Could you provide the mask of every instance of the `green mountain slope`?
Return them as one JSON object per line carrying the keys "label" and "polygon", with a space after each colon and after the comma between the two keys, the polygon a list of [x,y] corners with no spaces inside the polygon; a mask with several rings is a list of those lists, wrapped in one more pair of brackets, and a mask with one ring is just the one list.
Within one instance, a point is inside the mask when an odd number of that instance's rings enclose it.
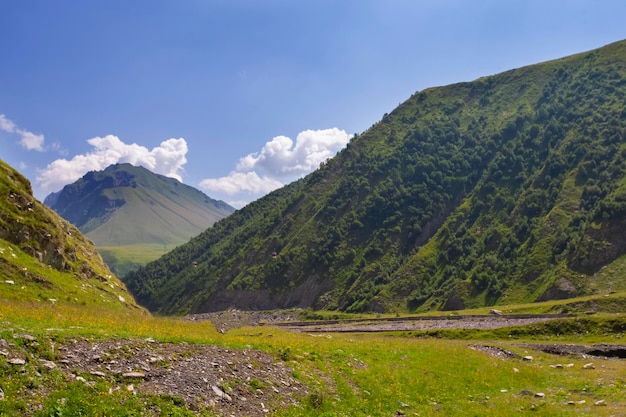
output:
{"label": "green mountain slope", "polygon": [[30,183],[18,172],[0,160],[0,298],[5,300],[36,301],[85,305],[106,309],[142,312],[124,286],[108,269],[93,244],[79,232],[76,228],[33,197]]}
{"label": "green mountain slope", "polygon": [[295,306],[358,311],[450,309],[568,297],[626,287],[624,268],[626,212],[626,121],[626,42],[619,42],[600,49],[467,82],[419,91],[353,141],[341,152],[315,172],[245,207],[184,245],[124,278],[140,303],[163,314],[218,310],[234,306],[247,310]]}
{"label": "green mountain slope", "polygon": [[[60,215],[75,225],[95,243],[111,268],[121,276],[136,264],[143,264],[160,256],[168,250],[187,241],[210,226],[216,221],[232,213],[234,209],[224,202],[213,200],[195,188],[185,185],[174,179],[155,174],[142,167],[135,167],[129,164],[116,164],[100,172],[90,172],[74,183],[66,186],[60,192],[49,195],[44,202]],[[133,258],[127,259],[128,254],[133,254]]]}

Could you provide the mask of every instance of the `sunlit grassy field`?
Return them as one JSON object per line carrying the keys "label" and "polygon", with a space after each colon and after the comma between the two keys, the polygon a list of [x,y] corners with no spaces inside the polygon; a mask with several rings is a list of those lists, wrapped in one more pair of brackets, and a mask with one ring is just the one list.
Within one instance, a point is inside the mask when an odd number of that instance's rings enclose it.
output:
{"label": "sunlit grassy field", "polygon": [[[293,371],[294,377],[309,387],[309,394],[300,398],[300,406],[276,412],[276,416],[492,416],[519,415],[564,416],[584,415],[595,416],[626,415],[626,361],[615,359],[560,357],[521,347],[520,343],[531,339],[554,343],[578,343],[603,340],[608,343],[623,343],[623,329],[602,325],[607,321],[624,324],[625,319],[618,314],[596,319],[585,318],[587,329],[603,329],[597,332],[580,331],[580,327],[563,326],[563,333],[539,331],[536,337],[528,336],[533,332],[480,332],[463,334],[463,341],[449,331],[450,339],[428,337],[428,333],[364,334],[316,334],[294,333],[267,326],[235,329],[221,335],[209,322],[193,322],[170,318],[153,317],[137,311],[117,312],[74,305],[6,301],[0,304],[0,336],[6,341],[21,343],[12,339],[17,332],[35,335],[40,344],[29,360],[37,370],[37,358],[56,360],[55,344],[76,338],[152,338],[159,341],[217,344],[231,348],[254,348],[270,352],[277,361],[284,361]],[[100,383],[92,388],[69,380],[59,372],[40,372],[40,377],[28,372],[17,372],[0,354],[0,385],[6,398],[0,402],[0,416],[20,415],[26,408],[20,393],[48,385],[49,394],[42,401],[39,416],[85,415],[90,416],[152,415],[145,410],[159,410],[158,415],[214,415],[210,409],[192,412],[175,400],[160,396],[142,396],[124,392],[108,395],[108,388]],[[502,359],[468,347],[474,344],[497,346],[523,356],[534,356],[531,362],[520,358]],[[570,365],[562,368],[550,367],[558,363]],[[588,362],[595,364],[589,369],[582,368]]]}
{"label": "sunlit grassy field", "polygon": [[122,277],[131,270],[139,265],[143,266],[149,262],[158,258],[168,251],[173,249],[176,245],[166,245],[154,243],[148,243],[140,245],[110,246],[99,246],[98,250],[101,255],[107,264],[111,269],[116,271],[118,276]]}

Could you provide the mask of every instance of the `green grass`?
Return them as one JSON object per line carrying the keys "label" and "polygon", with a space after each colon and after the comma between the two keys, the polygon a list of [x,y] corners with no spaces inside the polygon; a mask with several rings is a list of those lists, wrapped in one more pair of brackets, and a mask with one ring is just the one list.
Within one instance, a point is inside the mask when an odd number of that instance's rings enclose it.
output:
{"label": "green grass", "polygon": [[115,246],[99,246],[98,251],[111,270],[115,272],[117,276],[122,277],[130,271],[146,264],[151,261],[157,259],[175,247],[175,245],[151,244],[146,244]]}
{"label": "green grass", "polygon": [[42,263],[25,253],[16,246],[8,243],[4,240],[0,240],[0,299],[23,301],[32,301],[44,304],[66,304],[90,307],[104,307],[113,311],[123,311],[128,310],[143,311],[135,303],[122,284],[112,275],[106,275],[99,278],[86,278],[78,279],[73,273],[57,271]]}
{"label": "green grass", "polygon": [[[0,338],[19,346],[26,343],[13,337],[17,333],[28,333],[37,337],[38,345],[27,347],[29,355],[25,373],[13,367],[0,354],[0,385],[7,399],[0,402],[0,416],[21,415],[34,404],[27,402],[25,393],[45,391],[48,395],[36,397],[38,416],[86,415],[90,416],[165,415],[212,415],[208,409],[191,412],[177,397],[133,395],[121,389],[109,394],[110,385],[103,381],[91,386],[72,381],[56,370],[48,371],[37,365],[37,358],[56,359],[53,344],[77,338],[153,338],[160,341],[217,344],[231,348],[259,349],[270,352],[277,361],[284,361],[293,371],[293,376],[309,388],[300,399],[300,406],[274,412],[274,416],[392,416],[400,410],[408,416],[500,416],[504,415],[595,416],[623,415],[626,410],[626,361],[618,360],[564,358],[522,348],[518,341],[531,339],[564,342],[622,342],[624,319],[619,313],[604,317],[574,318],[570,323],[533,325],[528,327],[471,334],[461,339],[451,331],[432,337],[426,334],[351,334],[311,335],[304,333],[293,333],[270,327],[242,328],[220,334],[207,322],[194,322],[71,305],[52,305],[34,302],[7,301],[0,304]],[[533,355],[533,361],[495,358],[467,347],[473,343],[493,345],[524,355]],[[560,369],[549,367],[557,363],[573,363],[572,367]],[[542,398],[521,394],[525,391],[546,394]],[[593,361],[595,369],[583,369],[584,363]],[[595,401],[604,400],[609,406],[594,406]],[[511,332],[518,332],[520,339],[508,337]],[[612,322],[621,323],[622,327],[610,326]],[[599,329],[592,334],[584,330]]]}
{"label": "green grass", "polygon": [[593,278],[590,285],[592,289],[597,290],[595,289],[609,288],[615,291],[626,291],[626,272],[626,256],[622,256],[600,270]]}

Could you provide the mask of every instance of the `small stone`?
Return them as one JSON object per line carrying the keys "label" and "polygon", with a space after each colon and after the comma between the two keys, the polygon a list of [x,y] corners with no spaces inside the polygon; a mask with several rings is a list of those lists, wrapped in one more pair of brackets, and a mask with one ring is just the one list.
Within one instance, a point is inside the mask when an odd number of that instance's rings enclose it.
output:
{"label": "small stone", "polygon": [[27,334],[14,334],[13,337],[15,339],[21,339],[25,340],[30,341],[30,342],[35,341],[35,337],[31,335]]}
{"label": "small stone", "polygon": [[81,376],[78,376],[75,378],[76,380],[77,381],[85,383],[86,381],[86,379],[85,378]]}
{"label": "small stone", "polygon": [[569,401],[565,404],[570,405],[574,405],[577,404],[573,401]]}
{"label": "small stone", "polygon": [[23,365],[27,362],[23,359],[19,358],[12,358],[8,360],[8,363],[14,365]]}
{"label": "small stone", "polygon": [[500,392],[502,393],[506,393],[509,391],[506,389],[501,389]]}
{"label": "small stone", "polygon": [[533,356],[531,356],[527,355],[529,356],[524,356],[521,358],[525,361],[531,361],[533,360]]}
{"label": "small stone", "polygon": [[583,405],[586,404],[586,400],[579,400],[581,401],[577,401],[578,406],[579,405]]}
{"label": "small stone", "polygon": [[522,389],[519,394],[522,395],[533,395],[535,394],[531,391],[526,389]]}
{"label": "small stone", "polygon": [[574,366],[574,365],[573,363],[569,363],[563,366],[566,366],[564,367],[570,368]]}
{"label": "small stone", "polygon": [[588,363],[584,365],[583,364],[583,369],[595,369],[595,367],[593,363]]}
{"label": "small stone", "polygon": [[515,368],[513,368],[513,372],[515,373],[519,373],[519,369]]}
{"label": "small stone", "polygon": [[537,393],[533,396],[539,398],[544,398],[545,396],[545,394],[540,392]]}
{"label": "small stone", "polygon": [[218,387],[214,385],[211,387],[213,391],[217,396],[230,402],[232,401],[232,399],[229,395],[224,392]]}
{"label": "small stone", "polygon": [[2,389],[1,387],[0,389],[0,401],[6,400],[5,399],[5,395],[3,390]]}
{"label": "small stone", "polygon": [[125,303],[126,301],[124,297],[120,295],[118,295],[118,298],[120,302]]}
{"label": "small stone", "polygon": [[123,377],[132,378],[145,378],[145,374],[142,372],[127,372],[122,374]]}
{"label": "small stone", "polygon": [[555,368],[559,369],[563,368],[563,365],[561,364],[557,364],[553,365],[550,365],[551,368]]}
{"label": "small stone", "polygon": [[132,384],[130,384],[126,386],[126,390],[130,392],[133,392],[134,394],[135,388],[133,384]]}
{"label": "small stone", "polygon": [[607,404],[605,400],[599,400],[594,403],[595,406],[607,406]]}
{"label": "small stone", "polygon": [[0,355],[7,357],[8,357],[9,353],[8,351],[0,350]]}
{"label": "small stone", "polygon": [[42,359],[40,359],[40,363],[46,368],[50,370],[54,369],[57,367],[55,363],[54,362]]}
{"label": "small stone", "polygon": [[91,371],[90,374],[94,376],[103,377],[107,376],[106,375],[104,372],[98,371]]}
{"label": "small stone", "polygon": [[15,284],[13,280],[6,280],[5,283],[8,284],[13,285]]}

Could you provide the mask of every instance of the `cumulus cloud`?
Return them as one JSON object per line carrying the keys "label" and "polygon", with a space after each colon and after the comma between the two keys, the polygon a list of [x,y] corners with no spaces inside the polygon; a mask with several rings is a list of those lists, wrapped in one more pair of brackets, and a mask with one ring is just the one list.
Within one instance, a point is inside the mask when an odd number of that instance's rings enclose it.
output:
{"label": "cumulus cloud", "polygon": [[270,177],[260,177],[255,171],[250,172],[232,172],[227,176],[215,179],[206,179],[201,181],[200,186],[205,189],[216,191],[230,195],[234,195],[243,192],[253,194],[266,194],[284,185],[280,182]]}
{"label": "cumulus cloud", "polygon": [[277,136],[265,144],[259,152],[249,154],[241,158],[233,171],[227,176],[215,179],[206,179],[200,182],[200,187],[208,192],[216,192],[225,194],[229,196],[235,196],[242,193],[254,198],[259,197],[283,186],[285,183],[308,174],[346,145],[352,136],[348,134],[343,130],[333,128],[322,130],[307,130],[299,133],[296,138],[295,145],[293,140],[285,136]]}
{"label": "cumulus cloud", "polygon": [[162,142],[159,146],[150,150],[143,146],[135,144],[126,144],[115,135],[108,135],[104,137],[95,137],[86,141],[94,147],[94,151],[81,155],[76,155],[71,160],[63,159],[58,159],[49,164],[46,168],[40,171],[36,179],[38,184],[47,191],[59,189],[63,186],[77,180],[89,171],[102,170],[110,165],[118,163],[130,163],[137,166],[142,166],[155,173],[178,179],[182,182],[181,173],[186,162],[187,144],[184,138],[176,139],[172,138]]}
{"label": "cumulus cloud", "polygon": [[5,131],[9,133],[16,133],[21,136],[20,143],[21,145],[28,150],[44,151],[44,135],[40,134],[36,134],[27,130],[19,128],[14,122],[7,118],[4,114],[0,114],[0,129]]}
{"label": "cumulus cloud", "polygon": [[250,154],[242,158],[236,167],[236,171],[244,171],[259,169],[272,176],[281,177],[297,177],[308,173],[319,167],[320,163],[331,157],[348,143],[351,137],[345,131],[335,128],[322,130],[308,130],[301,132],[297,135],[295,146],[292,140],[285,136],[278,136],[267,142],[260,152]]}

